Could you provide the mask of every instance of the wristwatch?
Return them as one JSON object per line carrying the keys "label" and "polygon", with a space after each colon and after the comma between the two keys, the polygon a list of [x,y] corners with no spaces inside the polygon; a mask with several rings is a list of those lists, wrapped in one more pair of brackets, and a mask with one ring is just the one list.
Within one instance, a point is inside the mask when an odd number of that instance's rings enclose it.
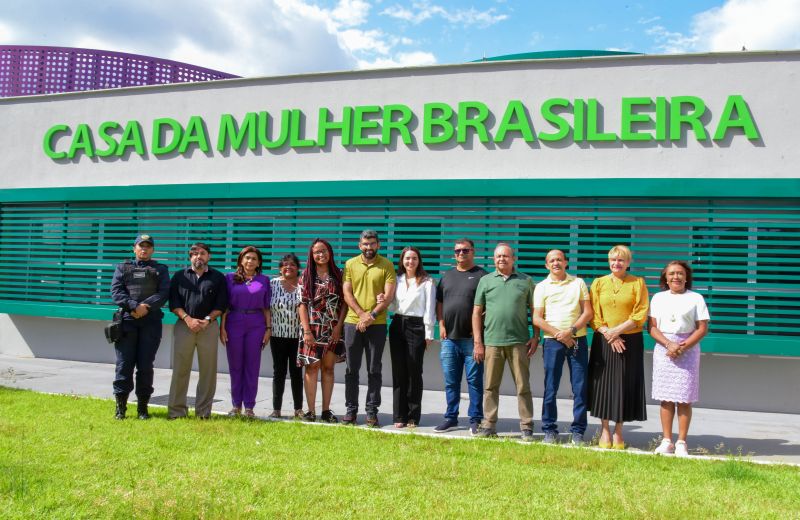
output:
{"label": "wristwatch", "polygon": [[370,314],[370,315],[373,319],[377,319],[377,313],[375,311],[371,311]]}
{"label": "wristwatch", "polygon": [[570,329],[571,332],[571,336],[575,337],[577,333],[578,329],[574,326],[573,325]]}
{"label": "wristwatch", "polygon": [[204,320],[209,322],[213,320],[212,319],[209,315],[205,316]]}

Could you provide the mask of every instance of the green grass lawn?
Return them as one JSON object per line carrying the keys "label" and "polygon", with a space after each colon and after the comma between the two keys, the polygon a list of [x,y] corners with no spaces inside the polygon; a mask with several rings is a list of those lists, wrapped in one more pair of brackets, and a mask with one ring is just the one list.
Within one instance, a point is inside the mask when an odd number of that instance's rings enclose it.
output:
{"label": "green grass lawn", "polygon": [[0,518],[255,518],[314,518],[318,517],[423,518],[654,517],[658,518],[727,517],[797,517],[800,512],[800,467],[755,465],[741,460],[716,461],[686,460],[522,444],[512,441],[440,439],[414,435],[392,435],[345,426],[326,427],[289,422],[266,422],[224,418],[166,421],[164,409],[156,409],[153,421],[112,420],[112,401],[40,394],[0,387]]}

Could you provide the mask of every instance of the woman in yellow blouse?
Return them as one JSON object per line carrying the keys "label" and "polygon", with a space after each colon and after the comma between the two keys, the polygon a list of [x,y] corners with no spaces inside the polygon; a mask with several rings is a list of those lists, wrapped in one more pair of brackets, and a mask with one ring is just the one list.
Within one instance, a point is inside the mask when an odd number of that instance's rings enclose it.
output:
{"label": "woman in yellow blouse", "polygon": [[[634,276],[626,272],[632,261],[632,254],[629,248],[618,244],[609,251],[608,258],[611,274],[593,280],[591,288],[591,297],[594,315],[591,325],[595,332],[592,343],[589,363],[588,408],[592,416],[602,419],[602,428],[598,446],[605,448],[625,449],[622,427],[625,421],[646,420],[646,409],[642,330],[647,318],[648,302],[648,292],[643,278]],[[613,436],[608,425],[610,421],[616,422]]]}

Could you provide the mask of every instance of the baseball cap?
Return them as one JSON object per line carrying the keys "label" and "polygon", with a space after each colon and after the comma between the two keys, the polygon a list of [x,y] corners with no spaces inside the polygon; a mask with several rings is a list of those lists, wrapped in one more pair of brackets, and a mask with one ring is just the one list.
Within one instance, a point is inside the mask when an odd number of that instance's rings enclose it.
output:
{"label": "baseball cap", "polygon": [[154,240],[152,236],[148,234],[141,234],[136,237],[134,244],[134,246],[144,242],[150,243],[153,247],[154,245]]}

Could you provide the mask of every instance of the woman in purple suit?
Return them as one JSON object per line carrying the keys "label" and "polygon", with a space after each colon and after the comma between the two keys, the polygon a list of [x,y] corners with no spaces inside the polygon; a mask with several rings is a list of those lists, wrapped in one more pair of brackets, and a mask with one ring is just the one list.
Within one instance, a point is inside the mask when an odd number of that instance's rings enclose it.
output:
{"label": "woman in purple suit", "polygon": [[231,382],[232,408],[228,415],[239,415],[243,404],[246,417],[255,417],[254,408],[257,393],[262,349],[269,341],[271,333],[271,319],[270,306],[271,294],[269,278],[261,274],[262,254],[255,246],[245,246],[238,255],[236,271],[226,275],[229,298],[229,308],[222,317],[222,326],[220,330],[220,339],[226,348]]}

